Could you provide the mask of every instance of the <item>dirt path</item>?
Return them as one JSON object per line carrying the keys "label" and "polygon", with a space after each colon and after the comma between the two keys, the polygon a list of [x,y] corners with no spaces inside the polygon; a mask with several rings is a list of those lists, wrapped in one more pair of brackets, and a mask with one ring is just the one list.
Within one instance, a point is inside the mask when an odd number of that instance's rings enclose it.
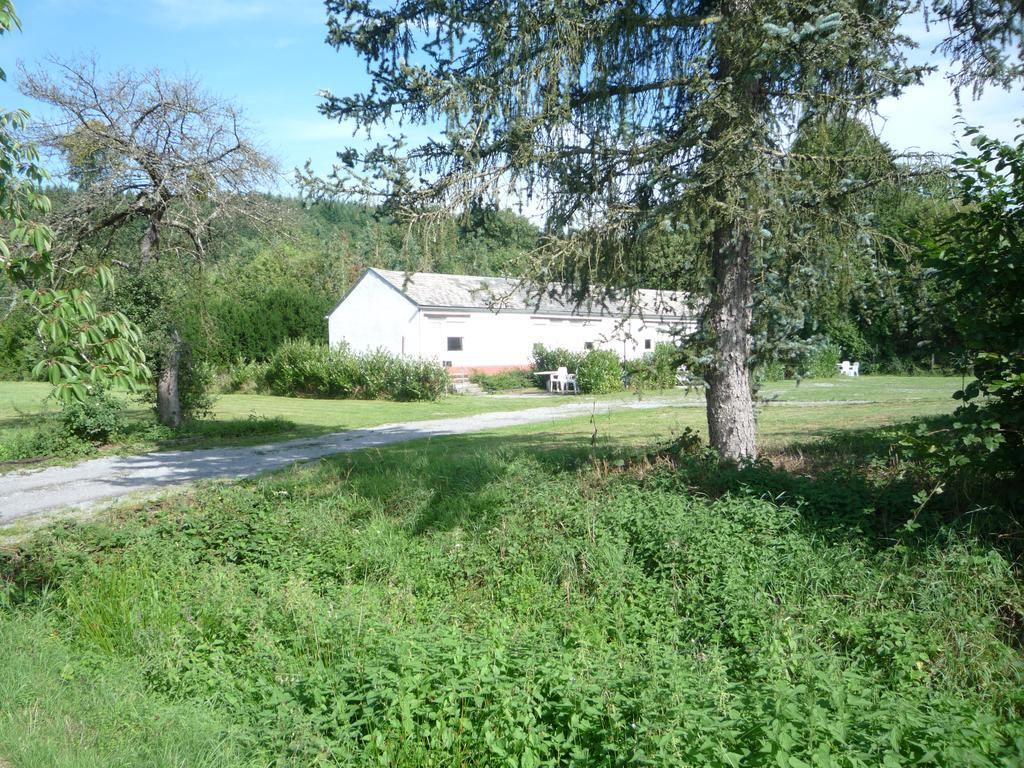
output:
{"label": "dirt path", "polygon": [[652,398],[630,402],[577,402],[510,412],[495,412],[463,417],[389,424],[308,438],[257,446],[154,453],[132,456],[114,456],[86,461],[74,466],[22,471],[0,475],[0,525],[50,511],[66,508],[80,508],[126,496],[133,493],[211,478],[241,478],[284,467],[295,462],[313,460],[329,455],[435,436],[462,434],[618,410],[703,406],[703,402],[668,398]]}

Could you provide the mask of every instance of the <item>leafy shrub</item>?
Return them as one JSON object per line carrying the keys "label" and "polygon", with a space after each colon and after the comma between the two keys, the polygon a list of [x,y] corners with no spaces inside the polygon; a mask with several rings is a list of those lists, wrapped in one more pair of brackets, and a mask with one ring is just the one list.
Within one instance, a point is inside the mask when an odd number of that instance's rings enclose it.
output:
{"label": "leafy shrub", "polygon": [[775,360],[771,360],[758,367],[755,374],[758,382],[772,382],[783,381],[786,376],[786,367],[781,361]]}
{"label": "leafy shrub", "polygon": [[215,377],[218,390],[225,393],[248,393],[255,392],[263,380],[267,365],[263,362],[240,359],[219,371]]}
{"label": "leafy shrub", "polygon": [[658,343],[652,351],[648,352],[640,359],[627,362],[625,367],[630,387],[638,389],[669,389],[674,387],[676,383],[676,370],[682,362],[681,350],[671,343]]}
{"label": "leafy shrub", "polygon": [[577,382],[582,393],[587,394],[599,394],[617,391],[623,389],[622,368],[619,357],[616,353],[609,350],[601,350],[595,349],[587,352],[580,363],[577,373]]}
{"label": "leafy shrub", "polygon": [[[534,346],[533,358],[536,370],[556,370],[560,367],[564,367],[571,373],[576,373],[580,391],[585,394],[597,394],[621,390],[623,386],[622,379],[622,367],[617,354],[608,350],[591,350],[583,352],[575,352],[562,348],[548,348],[541,344]],[[543,387],[545,383],[536,377],[535,385]]]}
{"label": "leafy shrub", "polygon": [[101,389],[82,401],[75,400],[62,403],[61,419],[65,430],[71,435],[82,440],[101,444],[109,442],[125,430],[124,407],[122,402],[112,398]]}
{"label": "leafy shrub", "polygon": [[812,378],[829,378],[836,377],[841,356],[839,346],[831,342],[825,342],[818,346],[806,356],[802,362],[801,369],[803,375]]}
{"label": "leafy shrub", "polygon": [[446,393],[450,382],[446,371],[436,362],[395,356],[383,350],[360,354],[352,353],[345,345],[333,348],[301,339],[283,343],[271,357],[262,373],[262,383],[272,394],[288,396],[312,396],[330,398],[388,399],[399,400],[434,400]]}
{"label": "leafy shrub", "polygon": [[300,340],[283,343],[271,356],[263,373],[263,384],[272,394],[288,396],[313,396],[343,398],[355,396],[357,375],[354,357],[344,348],[332,349],[326,345]]}
{"label": "leafy shrub", "polygon": [[11,431],[0,437],[0,461],[19,461],[52,457],[67,458],[75,458],[88,455],[96,451],[92,443],[59,429],[54,426],[47,428]]}
{"label": "leafy shrub", "polygon": [[538,378],[529,370],[514,369],[494,374],[475,372],[470,376],[470,381],[479,385],[487,392],[494,392],[536,387]]}
{"label": "leafy shrub", "polygon": [[[565,367],[570,373],[577,373],[586,352],[575,352],[562,348],[548,348],[541,344],[536,344],[533,349],[534,369],[541,371],[556,370],[561,367]],[[541,377],[535,377],[534,385],[544,388],[544,383]]]}
{"label": "leafy shrub", "polygon": [[838,347],[841,355],[840,359],[846,359],[852,361],[861,361],[863,370],[866,361],[874,359],[875,353],[871,346],[865,339],[858,325],[847,318],[837,318],[826,324],[826,331],[828,339]]}

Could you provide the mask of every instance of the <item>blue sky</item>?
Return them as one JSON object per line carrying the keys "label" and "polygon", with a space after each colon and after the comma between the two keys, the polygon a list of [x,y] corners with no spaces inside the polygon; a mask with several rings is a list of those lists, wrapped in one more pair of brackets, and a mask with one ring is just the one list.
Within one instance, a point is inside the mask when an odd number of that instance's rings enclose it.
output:
{"label": "blue sky", "polygon": [[[0,55],[11,82],[0,85],[0,102],[5,107],[23,106],[41,111],[17,93],[14,61],[21,60],[31,69],[46,55],[95,55],[104,69],[127,67],[142,70],[156,67],[171,75],[189,74],[198,78],[211,93],[234,100],[244,111],[259,142],[288,170],[311,159],[317,171],[328,171],[336,150],[353,141],[351,132],[318,114],[318,91],[325,88],[340,94],[364,89],[368,83],[363,65],[351,54],[335,51],[324,43],[326,15],[321,0],[61,0],[15,0],[25,30],[4,37]],[[953,148],[954,99],[940,75],[935,75],[924,85],[883,103],[874,127],[896,149],[948,152]],[[1010,139],[1017,131],[1012,119],[1024,116],[1024,97],[1020,91],[1010,93],[990,89],[980,102],[965,101],[967,119],[984,125],[991,134]],[[910,30],[916,37],[936,41],[939,32],[926,33],[916,21]]]}

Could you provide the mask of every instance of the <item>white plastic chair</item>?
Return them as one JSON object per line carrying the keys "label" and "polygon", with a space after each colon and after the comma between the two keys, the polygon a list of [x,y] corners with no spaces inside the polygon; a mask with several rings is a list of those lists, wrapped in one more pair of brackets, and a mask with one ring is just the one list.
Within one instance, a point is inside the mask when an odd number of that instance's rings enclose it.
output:
{"label": "white plastic chair", "polygon": [[851,364],[850,369],[849,375],[853,377],[859,377],[859,367],[860,363],[858,361]]}
{"label": "white plastic chair", "polygon": [[571,374],[567,373],[563,382],[563,392],[571,389],[574,394],[579,394],[579,389],[577,379],[577,374]]}
{"label": "white plastic chair", "polygon": [[845,360],[837,365],[840,375],[849,376],[853,375],[851,372],[851,365],[850,361]]}
{"label": "white plastic chair", "polygon": [[565,385],[568,375],[568,371],[566,367],[559,367],[555,373],[551,374],[549,381],[549,391],[554,392],[564,392]]}

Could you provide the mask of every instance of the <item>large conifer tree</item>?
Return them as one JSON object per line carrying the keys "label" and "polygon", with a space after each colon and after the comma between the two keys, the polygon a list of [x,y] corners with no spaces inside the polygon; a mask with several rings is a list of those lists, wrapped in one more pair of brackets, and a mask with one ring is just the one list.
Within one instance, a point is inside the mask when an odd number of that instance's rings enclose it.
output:
{"label": "large conifer tree", "polygon": [[[813,213],[843,192],[846,174],[833,171],[837,189],[811,189],[794,182],[790,140],[803,121],[858,116],[919,78],[924,69],[907,64],[904,53],[909,42],[897,30],[909,4],[887,0],[642,0],[615,2],[588,0],[397,0],[385,9],[364,0],[327,0],[330,45],[351,48],[365,59],[374,82],[366,94],[325,97],[324,114],[369,129],[412,123],[435,128],[433,138],[409,147],[400,136],[364,152],[344,151],[329,192],[372,192],[414,221],[525,195],[545,216],[548,258],[535,278],[571,281],[581,295],[596,286],[636,286],[660,233],[680,231],[698,221],[710,279],[703,323],[712,351],[707,369],[709,433],[712,445],[724,456],[740,460],[755,457],[755,429],[749,377],[755,253],[777,249],[786,235],[785,217],[795,205]],[[963,82],[998,81],[1014,75],[1005,47],[1020,40],[1020,8],[1013,0],[965,0],[959,3],[936,2],[933,15],[954,23],[947,47],[965,65]],[[841,166],[843,158],[823,159]]]}

